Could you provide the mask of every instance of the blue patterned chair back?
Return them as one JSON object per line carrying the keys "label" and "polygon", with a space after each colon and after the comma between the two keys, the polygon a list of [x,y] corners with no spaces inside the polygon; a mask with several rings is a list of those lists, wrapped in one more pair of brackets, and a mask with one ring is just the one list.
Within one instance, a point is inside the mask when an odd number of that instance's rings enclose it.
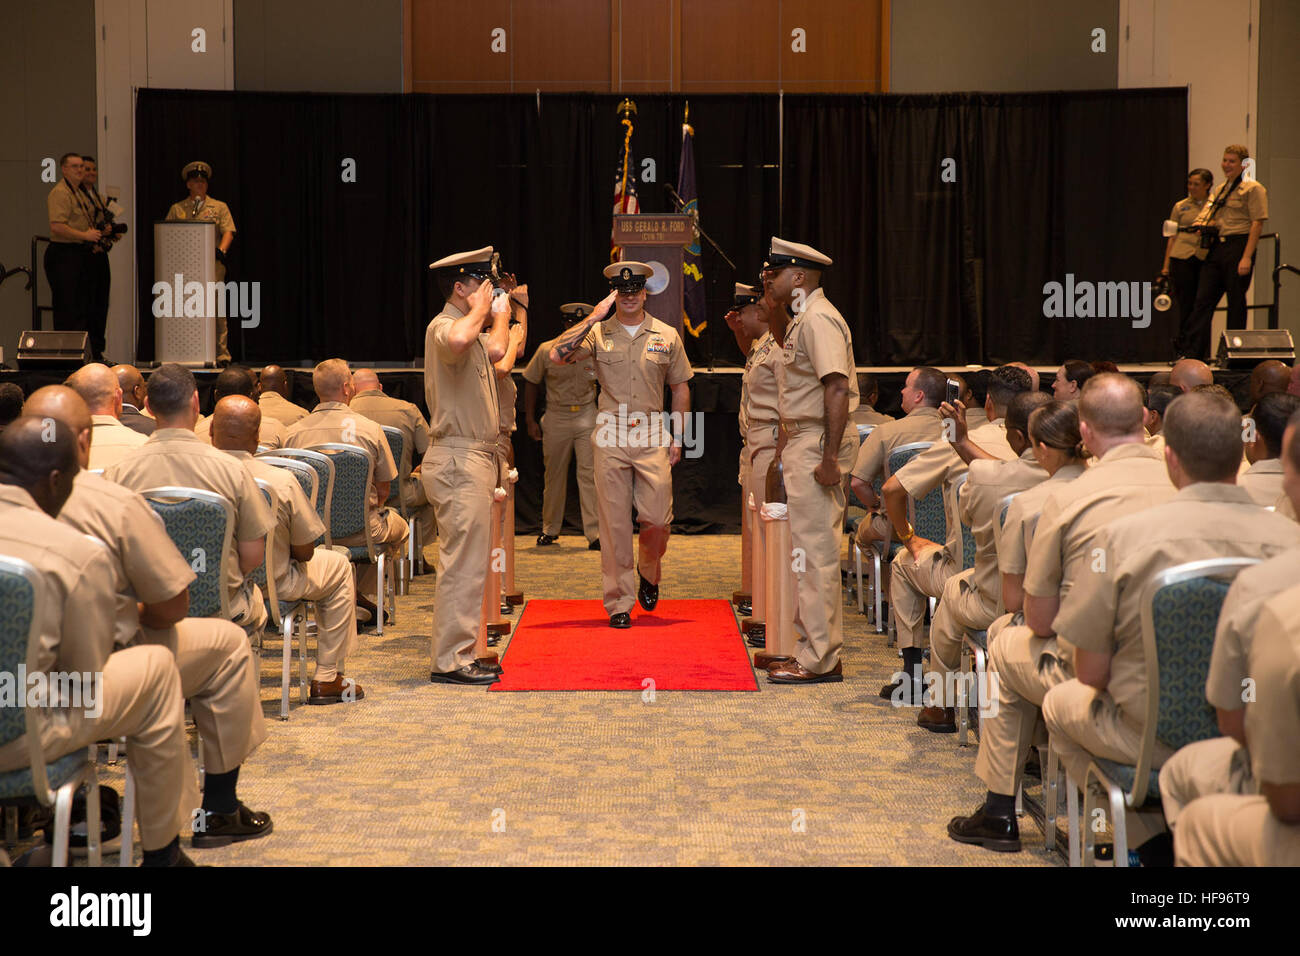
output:
{"label": "blue patterned chair back", "polygon": [[327,530],[327,534],[318,539],[317,544],[328,544],[329,519],[334,477],[334,467],[327,455],[305,449],[282,448],[273,450],[270,454],[257,456],[269,464],[289,470],[296,478]]}
{"label": "blue patterned chair back", "polygon": [[334,464],[334,487],[330,509],[330,532],[335,541],[367,532],[367,493],[373,469],[373,463],[369,454],[359,446],[336,443],[317,445],[310,449],[326,455]]}
{"label": "blue patterned chair back", "polygon": [[[974,567],[977,548],[972,529],[963,522],[961,527],[963,551],[962,558],[962,569],[968,569]],[[960,500],[960,493],[968,478],[968,473],[958,477],[955,490],[958,502]]]}
{"label": "blue patterned chair back", "polygon": [[[942,486],[934,489],[922,499],[913,503],[911,520],[916,534],[939,543],[946,541],[946,516],[943,503]],[[897,446],[888,454],[886,464],[886,478],[894,474],[919,454],[931,446],[931,442],[915,442]]]}
{"label": "blue patterned chair back", "polygon": [[[387,440],[395,463],[400,471],[405,442],[405,437],[400,429],[390,426],[381,426]],[[390,490],[386,505],[402,512],[401,493],[403,476],[399,474],[398,478],[390,482]]]}
{"label": "blue patterned chair back", "polygon": [[1155,704],[1155,738],[1173,749],[1220,735],[1214,708],[1206,701],[1205,688],[1219,614],[1232,577],[1241,568],[1257,562],[1252,559],[1214,559],[1181,565],[1166,570],[1149,585],[1143,601],[1143,637],[1151,699],[1148,703],[1148,715]]}
{"label": "blue patterned chair back", "polygon": [[889,452],[886,460],[885,479],[894,474],[919,454],[931,446],[930,442],[915,442],[898,446]]}
{"label": "blue patterned chair back", "polygon": [[859,448],[874,429],[875,425],[857,425],[856,427],[859,443]]}
{"label": "blue patterned chair back", "polygon": [[229,599],[224,580],[224,559],[233,546],[232,537],[235,520],[233,504],[215,493],[199,489],[180,487],[159,487],[144,491],[143,495],[156,513],[163,519],[168,535],[198,577],[189,587],[188,617],[229,617]]}
{"label": "blue patterned chair back", "polygon": [[[0,557],[0,673],[16,676],[28,661],[28,650],[39,626],[38,609],[38,591],[43,591],[43,580],[31,564],[16,558]],[[27,707],[15,706],[0,706],[0,746],[18,739],[26,733]],[[26,694],[26,687],[15,688],[18,693]]]}
{"label": "blue patterned chair back", "polygon": [[[263,595],[269,600],[274,587],[273,581],[268,579],[268,562],[273,561],[274,536],[278,526],[273,526],[266,536],[263,562],[247,575],[248,580],[259,587]],[[275,506],[269,483],[264,478],[254,478],[256,483],[273,517],[275,516]]]}

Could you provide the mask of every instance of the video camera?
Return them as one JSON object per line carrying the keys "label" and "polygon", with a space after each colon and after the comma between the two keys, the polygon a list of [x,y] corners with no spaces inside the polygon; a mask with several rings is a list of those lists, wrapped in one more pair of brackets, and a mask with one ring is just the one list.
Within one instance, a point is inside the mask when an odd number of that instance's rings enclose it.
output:
{"label": "video camera", "polygon": [[97,206],[94,227],[101,232],[101,238],[96,242],[90,244],[105,253],[110,251],[113,244],[128,232],[128,224],[115,222],[116,212],[113,207],[117,205],[116,200],[110,197],[108,206]]}

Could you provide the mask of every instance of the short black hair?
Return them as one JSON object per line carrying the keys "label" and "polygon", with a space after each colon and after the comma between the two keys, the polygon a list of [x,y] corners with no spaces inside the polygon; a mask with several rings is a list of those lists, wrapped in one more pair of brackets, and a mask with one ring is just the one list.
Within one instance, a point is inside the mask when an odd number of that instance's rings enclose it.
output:
{"label": "short black hair", "polygon": [[30,489],[46,479],[54,470],[75,473],[80,469],[76,437],[71,427],[58,419],[29,415],[17,418],[0,432],[0,484],[10,485]]}
{"label": "short black hair", "polygon": [[1281,456],[1283,436],[1289,420],[1300,407],[1300,398],[1284,393],[1270,393],[1260,398],[1251,413],[1258,439],[1262,440],[1267,452],[1264,458],[1277,458]]}
{"label": "short black hair", "polygon": [[193,373],[187,368],[177,364],[169,363],[161,366],[150,374],[147,385],[148,403],[155,415],[170,416],[179,414],[189,407],[196,389],[196,382]]}
{"label": "short black hair", "polygon": [[25,397],[22,389],[18,384],[11,382],[0,383],[0,427],[5,426],[21,416]]}
{"label": "short black hair", "polygon": [[1019,366],[1003,365],[989,371],[987,379],[987,394],[997,407],[1006,408],[1010,401],[1018,395],[1032,390],[1032,379],[1028,372]]}
{"label": "short black hair", "polygon": [[988,392],[989,370],[980,368],[969,372],[964,375],[954,375],[950,377],[965,383],[972,395],[972,405],[983,408]]}
{"label": "short black hair", "polygon": [[69,152],[61,155],[59,162],[60,167],[66,164],[71,157],[82,158],[80,153],[73,152]]}
{"label": "short black hair", "polygon": [[97,161],[94,156],[82,153],[84,154],[79,154],[84,163],[89,162],[93,163],[97,166]]}
{"label": "short black hair", "polygon": [[232,365],[221,371],[215,380],[214,389],[214,402],[230,395],[241,395],[251,398],[255,387],[255,383],[251,371],[243,367]]}
{"label": "short black hair", "polygon": [[1028,437],[1028,420],[1033,411],[1054,401],[1049,395],[1041,391],[1028,390],[1015,395],[1008,403],[1005,418],[1005,426],[1007,430],[1016,430]]}
{"label": "short black hair", "polygon": [[1147,390],[1147,396],[1145,404],[1148,409],[1163,416],[1170,402],[1182,393],[1178,387],[1165,384],[1151,385]]}
{"label": "short black hair", "polygon": [[864,372],[858,374],[857,378],[860,400],[865,402],[867,399],[879,397],[879,386],[876,378],[872,373]]}
{"label": "short black hair", "polygon": [[1088,379],[1099,372],[1093,364],[1077,359],[1072,359],[1064,362],[1062,367],[1064,376],[1068,381],[1073,383],[1081,390]]}
{"label": "short black hair", "polygon": [[916,386],[924,395],[924,404],[929,407],[938,408],[946,399],[946,386],[947,376],[939,369],[927,366],[921,366],[914,369],[917,373]]}

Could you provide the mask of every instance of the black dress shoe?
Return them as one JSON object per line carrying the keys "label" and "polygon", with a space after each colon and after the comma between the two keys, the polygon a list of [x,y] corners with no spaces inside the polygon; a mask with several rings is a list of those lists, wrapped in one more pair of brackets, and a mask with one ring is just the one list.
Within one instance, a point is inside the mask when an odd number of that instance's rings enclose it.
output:
{"label": "black dress shoe", "polygon": [[638,591],[638,601],[645,611],[653,611],[657,604],[659,597],[659,586],[651,583],[638,573],[640,580],[640,585]]}
{"label": "black dress shoe", "polygon": [[954,817],[949,823],[947,828],[949,836],[957,842],[976,845],[1000,852],[1018,852],[1021,848],[1017,822],[1014,816],[1002,817],[988,815],[983,804],[972,815],[964,817]]}
{"label": "black dress shoe", "polygon": [[[915,686],[912,680],[904,678],[882,686],[879,695],[882,699],[893,701],[898,699],[903,705],[912,706],[922,706],[922,700],[918,699],[913,702],[912,698],[915,690]],[[920,693],[924,695],[924,686]]]}
{"label": "black dress shoe", "polygon": [[588,546],[588,551],[594,551],[599,552],[601,549],[599,538],[590,542]]}
{"label": "black dress shoe", "polygon": [[498,660],[491,658],[476,659],[475,664],[482,669],[488,672],[499,676],[503,673],[503,669]]}
{"label": "black dress shoe", "polygon": [[192,845],[196,848],[213,848],[262,837],[272,832],[272,821],[268,814],[251,810],[240,801],[236,811],[231,813],[218,813],[203,811],[202,823],[195,821],[195,825],[203,827],[193,832]]}
{"label": "black dress shoe", "polygon": [[743,603],[738,605],[737,606],[737,614],[741,617],[747,617],[752,616],[752,603]]}
{"label": "black dress shoe", "polygon": [[631,621],[629,612],[620,612],[610,616],[609,624],[610,628],[627,629],[631,627]]}
{"label": "black dress shoe", "polygon": [[766,646],[765,631],[765,625],[753,625],[745,636],[746,641],[749,646],[757,648]]}
{"label": "black dress shoe", "polygon": [[499,679],[498,675],[485,669],[475,662],[449,672],[431,672],[430,681],[436,683],[465,684],[488,684],[495,683]]}
{"label": "black dress shoe", "polygon": [[543,533],[538,536],[535,543],[539,546],[546,546],[553,545],[559,539],[555,536],[553,536]]}

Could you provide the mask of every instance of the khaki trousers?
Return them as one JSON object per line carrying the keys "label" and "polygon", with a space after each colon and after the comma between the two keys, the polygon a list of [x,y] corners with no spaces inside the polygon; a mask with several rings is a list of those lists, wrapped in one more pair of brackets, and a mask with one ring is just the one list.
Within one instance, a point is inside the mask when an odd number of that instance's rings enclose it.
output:
{"label": "khaki trousers", "polygon": [[346,659],[353,651],[357,637],[356,610],[356,587],[349,560],[337,552],[317,547],[310,561],[303,563],[294,562],[296,573],[293,580],[279,596],[282,601],[315,601],[317,622],[319,627],[315,680],[322,682],[334,680],[343,668]]}
{"label": "khaki trousers", "polygon": [[[186,618],[166,630],[142,629],[139,645],[161,645],[172,650],[180,676],[182,696],[188,700],[202,744],[205,771],[224,774],[242,765],[266,737],[260,694],[260,662],[252,653],[246,633],[234,623],[210,618]],[[187,759],[179,809],[183,820],[192,820],[193,811],[201,806],[195,763]],[[128,759],[134,769],[137,757],[128,750]]]}
{"label": "khaki trousers", "polygon": [[[945,584],[932,624],[930,635],[931,657],[930,668],[943,679],[938,686],[946,690],[951,684],[947,675],[959,670],[965,634],[969,631],[987,630],[997,616],[997,606],[989,604],[974,586],[974,569],[970,568],[951,576]],[[951,707],[956,705],[956,700],[944,700],[939,706]]]}
{"label": "khaki trousers", "polygon": [[852,467],[857,449],[856,430],[846,427],[837,455],[840,477],[833,486],[820,485],[813,474],[822,459],[823,430],[818,427],[801,428],[789,437],[782,458],[792,543],[796,599],[794,623],[797,639],[794,656],[805,669],[820,674],[834,669],[838,663],[843,634],[840,564],[843,514],[846,505],[842,477]]}
{"label": "khaki trousers", "polygon": [[1300,825],[1282,823],[1272,813],[1264,796],[1218,794],[1205,796],[1192,802],[1180,816],[1174,832],[1175,864],[1183,866],[1300,866]]}
{"label": "khaki trousers", "polygon": [[[1054,687],[1046,694],[1042,705],[1043,717],[1051,737],[1053,748],[1059,753],[1062,765],[1067,772],[1081,786],[1089,764],[1095,756],[1126,764],[1136,764],[1142,737],[1141,730],[1121,713],[1108,692],[1098,690],[1072,678]],[[1159,768],[1173,754],[1170,749],[1157,741],[1152,756],[1152,768]]]}
{"label": "khaki trousers", "polygon": [[1258,793],[1258,783],[1254,780],[1248,752],[1230,737],[1219,737],[1190,744],[1181,748],[1165,761],[1159,772],[1160,795],[1166,821],[1172,829],[1183,809],[1195,799],[1213,794],[1252,795]]}
{"label": "khaki trousers", "polygon": [[478,631],[491,546],[491,511],[498,474],[494,453],[489,451],[435,444],[426,452],[421,476],[427,496],[434,506],[439,532],[439,559],[431,645],[432,670],[445,674],[474,662],[474,647]]}
{"label": "khaki trousers", "polygon": [[988,670],[998,697],[997,713],[982,718],[976,773],[991,793],[1015,795],[1028,752],[1040,723],[1039,709],[1048,690],[1072,678],[1072,664],[1060,658],[1056,638],[1037,637],[1026,625],[1008,625],[989,644]]}
{"label": "khaki trousers", "polygon": [[[231,358],[228,346],[228,331],[227,318],[218,315],[215,319],[216,327],[215,337],[216,347],[216,362],[230,362]],[[216,281],[223,282],[226,274],[226,265],[218,260],[215,267]],[[218,241],[221,235],[218,231]]]}
{"label": "khaki trousers", "polygon": [[435,541],[437,531],[434,510],[428,499],[418,476],[411,476],[403,481],[402,499],[405,506],[416,520],[420,539],[418,543],[421,550]]}
{"label": "khaki trousers", "polygon": [[916,560],[904,546],[896,555],[891,564],[890,586],[891,616],[896,625],[897,641],[900,648],[922,647],[924,617],[929,597],[941,598],[947,581],[961,570],[959,565],[942,546],[931,546],[923,549]]}
{"label": "khaki trousers", "polygon": [[[385,507],[371,512],[368,516],[371,538],[377,553],[382,550],[386,553],[388,561],[392,561],[405,550],[409,529],[404,519],[396,512]],[[377,564],[361,561],[357,566],[357,593],[368,597],[377,594]],[[343,539],[334,539],[335,544],[350,547],[364,547],[366,543],[365,534],[359,534]]]}
{"label": "khaki trousers", "polygon": [[569,460],[577,456],[577,477],[584,535],[590,543],[600,535],[595,483],[594,458],[591,437],[596,422],[596,404],[592,402],[581,407],[577,413],[569,411],[570,406],[548,407],[540,422],[543,431],[544,479],[542,532],[557,538],[562,530],[567,497]]}
{"label": "khaki trousers", "polygon": [[[666,551],[672,520],[672,474],[667,449],[660,447],[637,448],[616,446],[602,447],[597,441],[597,431],[589,437],[596,469],[596,486],[604,607],[609,616],[630,611],[635,604],[638,587],[638,572],[654,585],[661,580],[661,560]],[[632,514],[634,506],[638,517],[637,553],[634,563]]]}
{"label": "khaki trousers", "polygon": [[[126,736],[131,769],[137,784],[137,818],[144,850],[163,849],[182,831],[183,794],[186,774],[194,774],[186,738],[181,678],[172,652],[161,646],[128,647],[111,654],[104,665],[99,716],[91,717],[82,710],[59,711],[48,723],[42,744],[48,760],[87,748],[99,740]],[[23,737],[5,746],[0,762],[0,771],[29,766]],[[239,640],[248,643],[241,630]]]}

